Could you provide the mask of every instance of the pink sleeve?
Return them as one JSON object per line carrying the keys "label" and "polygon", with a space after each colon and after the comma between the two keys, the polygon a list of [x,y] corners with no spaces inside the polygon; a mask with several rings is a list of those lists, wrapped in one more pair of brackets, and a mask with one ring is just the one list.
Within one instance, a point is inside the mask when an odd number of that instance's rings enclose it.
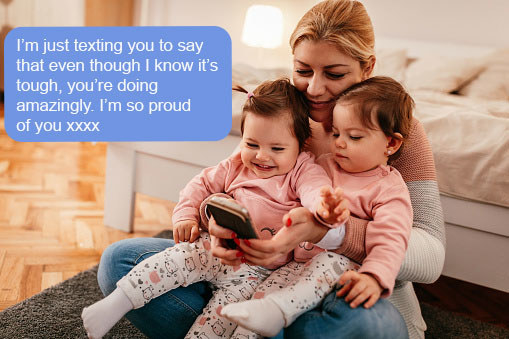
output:
{"label": "pink sleeve", "polygon": [[389,190],[385,190],[373,207],[373,221],[368,222],[366,230],[366,243],[365,241],[367,255],[360,268],[359,272],[372,274],[384,289],[382,293],[382,297],[387,297],[391,294],[394,287],[396,277],[403,261],[408,244],[412,222],[413,215],[410,197],[403,180],[400,186],[394,186]]}
{"label": "pink sleeve", "polygon": [[200,224],[200,206],[203,200],[213,193],[222,193],[225,189],[225,184],[230,173],[234,167],[232,157],[229,158],[224,160],[217,165],[212,167],[206,168],[193,178],[180,192],[179,201],[174,210],[172,220],[174,225],[177,221],[187,220],[194,220]]}
{"label": "pink sleeve", "polygon": [[324,169],[314,161],[314,156],[310,156],[307,160],[302,163],[296,174],[297,178],[296,183],[296,191],[302,206],[307,208],[314,213],[318,221],[329,227],[335,227],[340,225],[331,225],[324,222],[316,215],[316,208],[317,204],[320,199],[320,189],[324,186],[328,186],[332,188],[332,182]]}

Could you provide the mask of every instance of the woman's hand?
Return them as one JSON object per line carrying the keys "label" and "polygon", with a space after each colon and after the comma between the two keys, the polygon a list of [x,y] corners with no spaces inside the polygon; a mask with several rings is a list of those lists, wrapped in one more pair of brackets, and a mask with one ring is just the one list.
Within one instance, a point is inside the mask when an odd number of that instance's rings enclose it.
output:
{"label": "woman's hand", "polygon": [[211,251],[212,255],[220,259],[222,264],[234,266],[240,265],[244,261],[242,252],[238,250],[233,250],[228,248],[225,241],[227,239],[236,239],[236,234],[232,231],[226,228],[219,226],[215,221],[212,216],[209,221],[208,227],[209,233],[211,237]]}
{"label": "woman's hand", "polygon": [[337,292],[337,296],[341,297],[346,294],[345,299],[346,303],[351,301],[350,305],[353,309],[364,302],[365,302],[364,307],[367,309],[373,306],[381,296],[383,289],[372,275],[365,273],[359,273],[355,271],[348,271],[343,273],[339,280],[339,284],[344,286]]}
{"label": "woman's hand", "polygon": [[283,217],[283,223],[288,227],[283,227],[275,236],[268,240],[255,239],[241,240],[239,245],[247,262],[251,264],[263,266],[268,266],[273,263],[282,256],[286,255],[290,252],[302,242],[305,241],[316,243],[320,241],[329,229],[319,223],[308,209],[303,207],[299,207],[292,210]]}

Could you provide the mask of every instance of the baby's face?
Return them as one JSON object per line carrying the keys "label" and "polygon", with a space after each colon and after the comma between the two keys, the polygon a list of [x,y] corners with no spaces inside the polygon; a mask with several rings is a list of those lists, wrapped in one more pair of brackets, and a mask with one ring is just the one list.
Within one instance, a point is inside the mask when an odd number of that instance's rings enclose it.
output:
{"label": "baby's face", "polygon": [[245,119],[244,124],[243,138],[241,146],[241,156],[243,164],[248,168],[254,172],[257,177],[264,179],[279,175],[283,175],[289,172],[294,166],[299,153],[299,146],[297,138],[291,132],[292,124],[289,114],[282,114],[277,117],[263,117],[252,113],[248,113]]}
{"label": "baby's face", "polygon": [[349,104],[337,103],[333,112],[333,139],[331,143],[331,151],[337,164],[347,172],[356,173],[367,171],[375,168],[380,165],[386,165],[388,160],[386,151],[391,138],[386,136],[376,123],[375,129],[370,129],[363,125],[356,112],[353,105]]}

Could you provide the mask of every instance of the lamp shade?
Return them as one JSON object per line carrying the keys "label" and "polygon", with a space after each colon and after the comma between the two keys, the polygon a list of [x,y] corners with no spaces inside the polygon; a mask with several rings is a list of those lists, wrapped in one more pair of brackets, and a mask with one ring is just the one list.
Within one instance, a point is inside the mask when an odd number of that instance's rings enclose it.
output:
{"label": "lamp shade", "polygon": [[283,27],[283,16],[281,10],[277,7],[265,5],[253,5],[248,8],[245,20],[241,39],[244,44],[252,47],[275,48],[281,45],[282,41]]}

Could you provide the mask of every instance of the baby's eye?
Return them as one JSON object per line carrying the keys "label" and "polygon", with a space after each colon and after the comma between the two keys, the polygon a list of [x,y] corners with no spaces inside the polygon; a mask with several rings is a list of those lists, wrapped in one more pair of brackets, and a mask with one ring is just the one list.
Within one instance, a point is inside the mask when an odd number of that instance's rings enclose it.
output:
{"label": "baby's eye", "polygon": [[359,140],[363,137],[359,136],[351,136],[349,137],[353,140]]}
{"label": "baby's eye", "polygon": [[286,149],[282,147],[272,147],[272,150],[278,152],[278,151],[282,151]]}
{"label": "baby's eye", "polygon": [[332,135],[334,138],[338,138],[339,137],[339,133],[333,133]]}
{"label": "baby's eye", "polygon": [[258,146],[259,145],[252,143],[248,143],[247,141],[246,145],[251,148],[257,148]]}

